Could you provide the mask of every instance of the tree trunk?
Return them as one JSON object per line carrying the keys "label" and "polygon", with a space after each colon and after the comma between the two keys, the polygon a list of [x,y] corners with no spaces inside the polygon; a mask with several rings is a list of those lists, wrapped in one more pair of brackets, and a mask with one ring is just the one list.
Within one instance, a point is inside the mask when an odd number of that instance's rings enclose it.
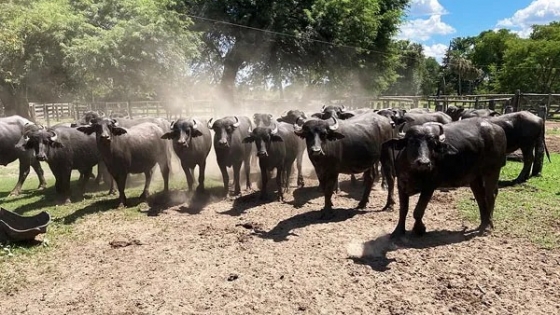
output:
{"label": "tree trunk", "polygon": [[233,48],[226,55],[224,59],[224,69],[220,83],[223,100],[228,109],[233,109],[235,101],[234,97],[235,83],[236,78],[237,74],[243,63],[243,59],[238,53],[238,47],[236,43]]}
{"label": "tree trunk", "polygon": [[0,86],[0,99],[4,107],[4,114],[7,116],[16,114],[29,119],[30,117],[29,109],[29,105],[25,96],[25,87],[22,85],[12,86],[8,85]]}

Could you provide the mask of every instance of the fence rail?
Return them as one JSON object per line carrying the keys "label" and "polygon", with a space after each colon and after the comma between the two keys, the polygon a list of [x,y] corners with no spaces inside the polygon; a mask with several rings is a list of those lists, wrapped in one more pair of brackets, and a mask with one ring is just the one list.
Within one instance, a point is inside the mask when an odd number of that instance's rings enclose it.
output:
{"label": "fence rail", "polygon": [[[279,115],[283,112],[290,109],[298,109],[309,112],[317,111],[324,104],[341,104],[351,109],[364,107],[376,109],[395,107],[408,109],[422,107],[445,111],[451,105],[467,108],[488,108],[503,113],[508,105],[516,111],[521,110],[527,110],[538,113],[546,109],[546,117],[551,118],[560,114],[560,94],[547,94],[523,93],[519,92],[512,94],[501,94],[467,95],[461,96],[445,95],[424,97],[420,96],[389,96],[367,97],[354,97],[326,100],[283,100],[243,99],[237,100],[233,107],[236,114],[252,115],[257,112],[265,112]],[[169,119],[175,119],[180,117],[195,116],[207,118],[224,115],[225,113],[215,100],[189,100],[181,103],[172,105],[159,101],[137,101],[97,102],[48,103],[44,104],[30,103],[30,112],[34,119],[50,126],[52,121],[77,120],[82,116],[84,112],[94,110],[103,112],[107,115],[126,115],[132,117],[144,117],[148,116],[165,117]]]}

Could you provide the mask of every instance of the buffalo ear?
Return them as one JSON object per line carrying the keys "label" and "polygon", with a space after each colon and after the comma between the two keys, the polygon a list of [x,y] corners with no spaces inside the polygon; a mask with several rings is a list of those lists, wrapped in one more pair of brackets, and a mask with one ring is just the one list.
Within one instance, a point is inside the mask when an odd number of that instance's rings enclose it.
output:
{"label": "buffalo ear", "polygon": [[252,136],[248,136],[241,141],[244,143],[251,143],[255,141],[254,137]]}
{"label": "buffalo ear", "polygon": [[407,141],[407,140],[403,138],[401,139],[392,139],[387,141],[383,143],[383,147],[390,147],[396,150],[402,150],[405,148]]}
{"label": "buffalo ear", "polygon": [[280,117],[275,120],[278,122],[284,122],[283,117]]}
{"label": "buffalo ear", "polygon": [[77,130],[86,134],[89,135],[93,134],[95,131],[94,127],[90,126],[81,126],[76,128]]}
{"label": "buffalo ear", "polygon": [[338,132],[334,131],[330,131],[327,135],[327,140],[332,141],[333,141],[345,138],[346,137],[342,134]]}
{"label": "buffalo ear", "polygon": [[70,126],[71,128],[75,128],[79,125],[78,124],[74,122],[75,123],[71,123]]}
{"label": "buffalo ear", "polygon": [[111,130],[112,134],[116,136],[119,136],[127,133],[127,130],[121,127],[118,127],[114,126]]}
{"label": "buffalo ear", "polygon": [[493,110],[490,114],[491,117],[500,116],[500,114],[498,112],[494,111]]}
{"label": "buffalo ear", "polygon": [[162,135],[161,138],[162,139],[170,140],[173,139],[174,132],[173,131],[169,131],[171,132],[168,132]]}
{"label": "buffalo ear", "polygon": [[283,142],[282,136],[281,138],[279,135],[278,135],[271,135],[271,142]]}
{"label": "buffalo ear", "polygon": [[339,114],[340,119],[348,119],[355,116],[353,113],[347,112],[343,112]]}
{"label": "buffalo ear", "polygon": [[294,130],[294,133],[298,136],[303,139],[307,138],[306,137],[305,131],[301,130]]}
{"label": "buffalo ear", "polygon": [[191,134],[191,136],[195,138],[203,135],[201,131],[197,129],[192,129]]}
{"label": "buffalo ear", "polygon": [[321,119],[322,117],[322,113],[315,113],[310,116],[313,117]]}

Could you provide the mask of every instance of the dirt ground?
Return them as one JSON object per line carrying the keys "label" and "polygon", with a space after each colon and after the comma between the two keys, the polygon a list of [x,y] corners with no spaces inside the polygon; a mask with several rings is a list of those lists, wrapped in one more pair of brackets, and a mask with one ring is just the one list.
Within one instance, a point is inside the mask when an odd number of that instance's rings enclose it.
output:
{"label": "dirt ground", "polygon": [[[306,188],[293,190],[283,203],[273,201],[263,204],[256,193],[245,192],[243,196],[234,200],[215,200],[212,196],[162,210],[159,215],[122,221],[120,212],[112,209],[100,216],[91,216],[77,222],[73,232],[80,237],[66,240],[44,253],[38,253],[35,262],[14,260],[10,274],[15,289],[7,294],[0,293],[1,314],[397,314],[560,314],[560,251],[540,249],[524,240],[505,237],[498,230],[486,236],[471,235],[466,231],[478,225],[461,220],[455,205],[457,191],[435,193],[424,218],[429,233],[422,237],[408,236],[395,243],[387,238],[396,224],[398,212],[380,212],[387,194],[377,185],[371,195],[370,203],[365,211],[354,210],[361,187],[352,187],[347,180],[340,185],[342,190],[334,199],[336,217],[327,221],[318,219],[323,200],[316,187],[317,181],[307,179]],[[560,136],[550,136],[547,143],[550,151],[560,152]],[[411,228],[413,219],[409,215],[407,230]]]}

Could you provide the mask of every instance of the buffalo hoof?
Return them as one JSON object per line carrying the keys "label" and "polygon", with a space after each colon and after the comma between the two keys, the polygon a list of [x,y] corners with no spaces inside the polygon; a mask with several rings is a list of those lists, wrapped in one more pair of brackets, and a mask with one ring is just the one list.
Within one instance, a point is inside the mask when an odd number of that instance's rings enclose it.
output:
{"label": "buffalo hoof", "polygon": [[412,230],[415,234],[421,236],[419,235],[423,235],[426,233],[426,229],[425,225],[421,222],[417,221],[414,225]]}
{"label": "buffalo hoof", "polygon": [[121,202],[120,202],[117,207],[117,209],[122,209],[126,208],[126,207],[125,203]]}
{"label": "buffalo hoof", "polygon": [[46,189],[46,184],[40,184],[37,189],[37,190],[42,191]]}
{"label": "buffalo hoof", "polygon": [[114,190],[109,190],[108,195],[116,195],[116,191]]}
{"label": "buffalo hoof", "polygon": [[393,206],[395,205],[393,204],[387,204],[389,205],[385,205],[382,209],[381,211],[386,212],[392,212],[394,210]]}
{"label": "buffalo hoof", "polygon": [[477,229],[479,233],[479,235],[485,235],[490,233],[493,228],[493,224],[491,221],[487,223],[482,223]]}
{"label": "buffalo hoof", "polygon": [[367,202],[362,202],[362,201],[357,205],[356,209],[365,209],[367,205],[368,202],[366,201]]}
{"label": "buffalo hoof", "polygon": [[142,201],[145,201],[149,195],[149,193],[145,191],[140,195],[139,199]]}
{"label": "buffalo hoof", "polygon": [[282,202],[284,201],[284,197],[283,194],[278,194],[277,199],[278,202]]}
{"label": "buffalo hoof", "polygon": [[19,196],[20,192],[19,190],[15,191],[12,191],[9,195],[10,197]]}
{"label": "buffalo hoof", "polygon": [[301,178],[298,178],[297,183],[297,187],[299,188],[303,188],[305,186],[303,178],[299,179]]}

